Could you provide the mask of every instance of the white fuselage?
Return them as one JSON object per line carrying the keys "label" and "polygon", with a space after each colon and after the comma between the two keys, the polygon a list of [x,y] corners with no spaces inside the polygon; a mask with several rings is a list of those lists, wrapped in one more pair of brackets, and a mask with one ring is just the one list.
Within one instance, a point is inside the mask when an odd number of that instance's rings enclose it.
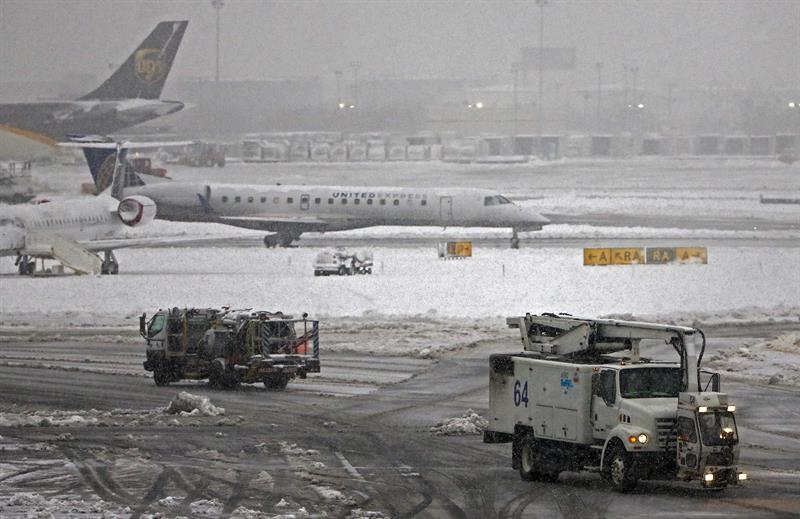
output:
{"label": "white fuselage", "polygon": [[78,242],[108,239],[119,237],[128,226],[123,223],[116,210],[119,202],[104,196],[96,198],[50,202],[27,205],[5,206],[0,207],[0,256],[24,254],[28,237],[33,233],[51,233]]}
{"label": "white fuselage", "polygon": [[208,184],[173,182],[166,182],[126,188],[124,195],[143,195],[153,200],[159,208],[159,218],[182,221],[215,221],[243,227],[275,231],[291,228],[304,232],[313,231],[332,231],[376,226],[507,227],[522,231],[539,229],[549,221],[531,208],[524,208],[491,191],[467,188],[420,188],[398,187]]}

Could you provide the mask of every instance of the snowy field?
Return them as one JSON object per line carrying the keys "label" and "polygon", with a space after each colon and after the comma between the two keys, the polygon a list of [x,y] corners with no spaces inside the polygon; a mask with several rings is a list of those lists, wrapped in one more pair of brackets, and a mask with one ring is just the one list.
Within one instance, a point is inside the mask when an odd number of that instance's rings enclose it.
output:
{"label": "snowy field", "polygon": [[[795,319],[800,302],[800,205],[760,204],[759,195],[800,198],[800,167],[785,165],[771,158],[640,158],[599,160],[575,159],[501,166],[425,163],[230,164],[224,169],[169,166],[169,173],[174,179],[216,182],[351,185],[448,186],[465,185],[495,189],[545,213],[573,217],[588,223],[554,224],[523,238],[523,249],[515,251],[498,246],[511,235],[508,229],[374,228],[335,233],[303,235],[299,249],[271,250],[258,246],[263,233],[214,224],[157,222],[131,233],[167,236],[238,236],[252,247],[129,249],[117,251],[122,273],[113,277],[17,278],[11,258],[0,259],[0,326],[136,326],[136,315],[163,306],[234,304],[309,314],[334,320],[349,318],[390,320],[417,316],[412,321],[456,319],[494,329],[504,316],[524,312],[554,311],[596,316],[618,314],[694,319],[701,315],[723,319],[770,318]],[[616,239],[624,246],[709,246],[709,265],[583,267],[580,247],[614,246]],[[314,278],[311,266],[320,242],[333,246],[338,238],[357,240],[374,251],[376,266],[373,276]],[[90,176],[83,166],[52,166],[35,170],[34,177],[59,196],[75,192]],[[476,242],[475,258],[459,262],[438,261],[430,240],[456,238],[503,240],[492,247]],[[628,217],[644,219],[643,225],[633,225]]]}
{"label": "snowy field", "polygon": [[314,277],[312,266],[316,248],[272,249],[254,248],[194,248],[126,249],[117,252],[122,268],[119,276],[35,278],[17,277],[11,261],[1,263],[0,308],[3,326],[26,323],[45,326],[136,325],[136,317],[143,311],[150,313],[159,307],[232,305],[280,310],[297,314],[304,312],[320,317],[379,316],[485,319],[528,312],[563,312],[592,316],[613,314],[660,315],[745,311],[781,307],[791,315],[793,307],[800,307],[799,248],[710,247],[708,265],[648,265],[600,267],[584,267],[580,248],[477,249],[473,258],[461,261],[441,261],[432,247],[375,247],[375,270],[372,276]]}

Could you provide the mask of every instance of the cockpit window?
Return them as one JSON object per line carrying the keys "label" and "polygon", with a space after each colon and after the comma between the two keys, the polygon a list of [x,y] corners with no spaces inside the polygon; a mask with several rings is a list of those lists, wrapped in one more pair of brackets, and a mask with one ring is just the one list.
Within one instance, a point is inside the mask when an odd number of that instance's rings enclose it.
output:
{"label": "cockpit window", "polygon": [[501,195],[494,196],[490,196],[484,197],[484,206],[488,206],[506,204],[511,204],[512,202],[507,198]]}

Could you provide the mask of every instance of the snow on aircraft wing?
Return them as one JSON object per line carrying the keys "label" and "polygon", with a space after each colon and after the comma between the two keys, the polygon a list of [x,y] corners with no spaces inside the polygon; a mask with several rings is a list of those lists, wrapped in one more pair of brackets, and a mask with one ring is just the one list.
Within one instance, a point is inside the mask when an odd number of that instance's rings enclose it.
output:
{"label": "snow on aircraft wing", "polygon": [[158,247],[181,246],[210,244],[217,245],[246,241],[253,238],[249,235],[237,234],[239,235],[206,236],[156,237],[130,238],[123,238],[105,239],[81,242],[80,245],[90,251],[94,252],[127,248],[141,248]]}

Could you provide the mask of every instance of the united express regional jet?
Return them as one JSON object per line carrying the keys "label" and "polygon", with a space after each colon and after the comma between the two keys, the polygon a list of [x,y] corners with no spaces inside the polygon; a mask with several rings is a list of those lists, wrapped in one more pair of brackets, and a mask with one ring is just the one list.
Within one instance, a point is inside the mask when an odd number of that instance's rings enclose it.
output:
{"label": "united express regional jet", "polygon": [[[514,249],[519,245],[518,232],[540,230],[549,220],[533,210],[517,205],[504,196],[488,190],[468,188],[415,188],[393,187],[278,185],[249,185],[172,182],[146,183],[126,165],[125,173],[118,177],[124,182],[121,193],[125,196],[143,196],[154,201],[158,207],[158,218],[167,220],[215,222],[244,228],[268,231],[265,241],[266,246],[288,246],[306,232],[327,232],[379,226],[489,227],[509,228],[513,230],[511,244]],[[118,161],[125,163],[124,152],[117,157],[111,149],[92,149],[84,148],[98,193],[106,188]]]}

